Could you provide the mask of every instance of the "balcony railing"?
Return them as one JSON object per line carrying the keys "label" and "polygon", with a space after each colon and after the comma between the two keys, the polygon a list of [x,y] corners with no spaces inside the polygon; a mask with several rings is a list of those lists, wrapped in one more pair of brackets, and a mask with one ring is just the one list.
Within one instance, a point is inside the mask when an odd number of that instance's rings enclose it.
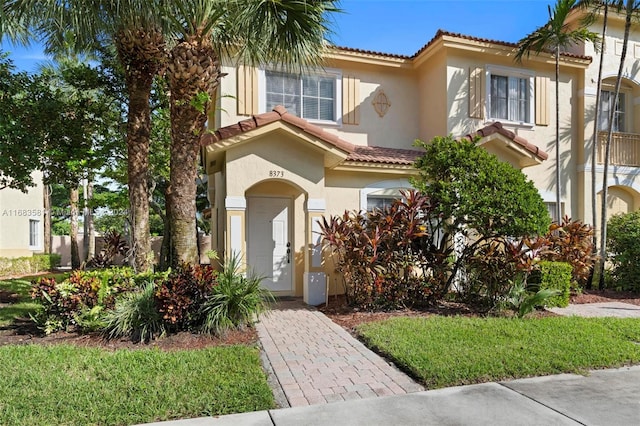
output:
{"label": "balcony railing", "polygon": [[[610,165],[631,166],[640,166],[640,134],[624,133],[613,133],[610,152]],[[597,160],[598,164],[604,164],[605,150],[605,144],[607,136],[607,132],[598,132],[598,145]]]}

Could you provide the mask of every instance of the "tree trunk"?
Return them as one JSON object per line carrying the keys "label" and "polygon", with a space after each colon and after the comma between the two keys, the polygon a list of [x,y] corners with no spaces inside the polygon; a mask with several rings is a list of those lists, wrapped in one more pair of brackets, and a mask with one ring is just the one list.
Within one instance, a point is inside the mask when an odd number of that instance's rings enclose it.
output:
{"label": "tree trunk", "polygon": [[[93,209],[89,206],[87,209],[86,214],[84,218],[85,228],[85,238],[86,246],[85,259],[87,260],[93,258],[95,255],[95,227],[94,222]],[[92,180],[88,180],[86,187],[86,193],[85,198],[87,202],[93,199],[93,185]]]}
{"label": "tree trunk", "polygon": [[131,248],[133,255],[133,265],[136,271],[144,271],[150,268],[151,253],[149,222],[149,199],[148,182],[149,160],[149,141],[151,125],[150,108],[149,102],[153,80],[165,56],[163,36],[159,31],[135,29],[118,32],[116,39],[116,45],[120,62],[123,66],[128,94],[127,141],[128,163],[128,180],[130,207],[129,218],[131,225]]}
{"label": "tree trunk", "polygon": [[52,250],[52,238],[51,203],[51,189],[50,185],[44,185],[43,203],[44,211],[43,215],[44,219],[44,242],[44,254],[51,254]]}
{"label": "tree trunk", "polygon": [[560,155],[560,144],[559,135],[560,137],[559,122],[560,117],[559,108],[559,70],[560,48],[559,43],[556,47],[555,56],[555,80],[556,108],[556,121],[555,125],[556,137],[556,143],[555,150],[556,160],[555,164],[556,168],[555,172],[556,188],[556,214],[558,223],[562,223],[561,194],[561,177],[560,170],[561,166]]}
{"label": "tree trunk", "polygon": [[[597,163],[596,158],[597,156],[598,132],[600,109],[600,102],[605,43],[608,15],[608,6],[605,2],[604,9],[602,35],[600,51],[600,61],[598,71],[596,101],[594,112],[594,123],[591,152],[591,166],[592,202],[593,245],[593,254],[596,255],[598,250],[597,225],[597,180],[596,169]],[[586,288],[590,290],[593,286],[593,279],[596,266],[600,263],[596,263],[590,274]]]}
{"label": "tree trunk", "polygon": [[71,250],[71,263],[72,269],[78,269],[80,266],[80,260],[78,242],[78,226],[79,204],[79,191],[77,187],[75,187],[70,190],[70,228]]}
{"label": "tree trunk", "polygon": [[[173,247],[172,263],[186,262],[191,263],[199,263],[196,230],[196,193],[197,161],[200,137],[205,128],[208,106],[217,86],[220,75],[219,63],[211,46],[198,41],[194,38],[177,44],[170,53],[170,61],[167,72],[171,95],[170,104],[172,142],[170,152],[170,184],[167,195],[167,211],[170,221],[171,242]],[[209,97],[203,102],[202,93]]]}
{"label": "tree trunk", "polygon": [[606,258],[607,219],[608,175],[608,166],[610,158],[610,152],[613,129],[613,121],[621,84],[622,77],[624,70],[624,64],[626,57],[632,16],[634,12],[634,0],[627,0],[626,5],[626,14],[623,44],[614,92],[614,106],[611,110],[609,116],[609,127],[606,142],[605,149],[601,207],[601,234],[600,261],[599,266],[600,270],[599,281],[599,287],[601,290],[605,288],[604,275],[604,269]]}

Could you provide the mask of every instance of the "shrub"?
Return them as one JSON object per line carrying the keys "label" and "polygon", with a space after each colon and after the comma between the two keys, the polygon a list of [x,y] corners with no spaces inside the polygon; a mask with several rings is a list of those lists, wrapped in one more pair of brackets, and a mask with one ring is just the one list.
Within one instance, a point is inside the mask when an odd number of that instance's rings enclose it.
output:
{"label": "shrub", "polygon": [[76,325],[83,331],[95,331],[101,322],[101,315],[104,310],[113,309],[117,296],[136,289],[150,280],[166,277],[166,273],[153,274],[149,273],[136,275],[131,268],[112,268],[112,269],[88,271],[75,271],[66,279],[58,284],[54,278],[42,278],[34,283],[31,295],[41,303],[43,307],[33,318],[40,328],[47,334]]}
{"label": "shrub", "polygon": [[506,299],[507,304],[515,311],[518,318],[522,318],[533,311],[536,307],[548,305],[550,299],[560,294],[559,290],[545,289],[540,289],[537,291],[529,291],[523,279],[517,280],[511,288]]}
{"label": "shrub", "polygon": [[640,211],[629,213],[616,215],[609,219],[607,244],[613,255],[611,258],[613,264],[612,277],[614,286],[629,291],[640,292],[640,249]]}
{"label": "shrub", "polygon": [[539,272],[534,279],[532,276],[532,281],[539,283],[540,290],[548,289],[558,291],[558,295],[552,297],[547,300],[546,306],[551,307],[557,306],[560,307],[566,307],[569,303],[572,268],[570,264],[565,262],[541,261],[539,265]]}
{"label": "shrub", "polygon": [[201,310],[203,320],[201,328],[204,333],[222,334],[231,329],[241,328],[252,323],[255,317],[268,310],[270,302],[274,300],[272,294],[267,290],[260,287],[263,278],[251,273],[246,277],[242,275],[240,257],[235,254],[225,261],[222,272],[218,276],[218,281],[211,294],[206,298]]}
{"label": "shrub", "polygon": [[127,257],[129,250],[129,248],[121,234],[114,230],[109,230],[103,235],[104,242],[104,246],[102,250],[87,262],[87,266],[94,268],[106,268],[112,265],[115,258],[119,255],[123,257]]}
{"label": "shrub", "polygon": [[572,267],[572,283],[578,286],[582,286],[586,284],[597,257],[593,252],[593,229],[591,225],[584,224],[580,221],[572,221],[568,216],[564,216],[561,224],[554,223],[549,227],[549,231],[545,236],[547,248],[541,257],[546,260],[569,263]]}
{"label": "shrub", "polygon": [[329,246],[335,258],[338,272],[344,275],[347,299],[350,304],[366,309],[385,309],[401,307],[438,298],[444,294],[449,263],[450,248],[442,251],[430,250],[431,242],[435,237],[430,225],[424,218],[424,214],[432,208],[429,198],[415,191],[402,192],[403,200],[396,200],[387,208],[366,213],[346,212],[341,217],[335,216],[322,220],[321,229],[324,242]]}
{"label": "shrub", "polygon": [[543,241],[536,238],[532,239],[524,238],[518,241],[514,241],[504,238],[496,237],[479,246],[474,254],[468,258],[465,269],[467,273],[466,282],[462,284],[461,289],[464,297],[472,301],[486,301],[492,308],[498,302],[506,297],[513,289],[515,283],[522,281],[526,287],[527,277],[535,269],[538,256],[543,247]]}
{"label": "shrub", "polygon": [[155,286],[154,282],[150,280],[140,290],[124,294],[116,301],[115,308],[106,314],[105,321],[106,321],[105,334],[108,338],[129,337],[135,342],[147,342],[156,337],[162,336],[166,333],[166,329],[162,317],[157,308],[155,301]]}
{"label": "shrub", "polygon": [[209,265],[196,265],[182,264],[169,274],[167,278],[160,282],[155,293],[155,298],[159,313],[167,325],[173,329],[186,329],[199,323],[199,311],[207,296],[211,294],[216,284],[217,272]]}
{"label": "shrub", "polygon": [[24,275],[51,270],[59,266],[61,258],[59,254],[35,254],[30,257],[8,258],[0,258],[0,276]]}

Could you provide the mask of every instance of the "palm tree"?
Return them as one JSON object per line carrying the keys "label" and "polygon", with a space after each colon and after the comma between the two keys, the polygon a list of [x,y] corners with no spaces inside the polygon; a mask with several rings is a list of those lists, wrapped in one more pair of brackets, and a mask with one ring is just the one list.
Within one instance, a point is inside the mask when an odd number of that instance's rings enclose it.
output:
{"label": "palm tree", "polygon": [[[607,30],[608,20],[609,2],[600,0],[579,0],[578,7],[592,10],[583,21],[583,25],[588,26],[595,21],[599,13],[602,11],[602,30],[600,36],[599,61],[595,104],[594,111],[594,120],[591,150],[591,189],[592,223],[594,228],[593,239],[593,252],[595,256],[598,250],[597,229],[597,177],[596,166],[597,162],[598,126],[599,125],[601,108],[600,101],[602,82],[602,77],[605,48],[605,41]],[[589,277],[587,285],[589,290],[592,286],[595,268],[593,268]]]}
{"label": "palm tree", "polygon": [[270,63],[275,65],[294,66],[300,70],[320,63],[326,34],[328,13],[336,11],[335,0],[280,1],[276,0],[239,0],[232,2],[216,0],[169,1],[164,16],[169,17],[168,26],[177,42],[170,51],[167,74],[171,97],[171,130],[172,138],[170,168],[170,185],[167,202],[175,261],[197,262],[196,210],[195,205],[197,164],[199,142],[221,78],[220,59],[234,57],[250,65]]}
{"label": "palm tree", "polygon": [[530,53],[534,52],[538,55],[543,52],[553,52],[555,59],[555,86],[556,104],[555,131],[556,135],[555,146],[555,175],[556,197],[556,216],[559,221],[561,217],[561,188],[560,165],[559,94],[560,52],[571,46],[582,42],[589,41],[595,44],[598,39],[598,35],[581,26],[572,30],[566,22],[568,15],[576,5],[577,0],[557,0],[555,7],[548,6],[549,14],[549,22],[519,41],[515,59],[520,62],[525,55],[529,57]]}
{"label": "palm tree", "polygon": [[[609,124],[605,145],[604,166],[602,182],[601,215],[601,238],[599,270],[599,288],[604,289],[604,266],[606,255],[607,221],[608,171],[608,166],[610,158],[610,151],[613,132],[613,120],[615,112],[615,108],[611,108],[608,122]],[[619,0],[612,3],[617,12],[624,10],[625,20],[623,43],[613,97],[616,103],[619,96],[627,51],[631,25],[633,17],[637,17],[637,15],[640,10],[640,2],[635,0]]]}
{"label": "palm tree", "polygon": [[149,213],[148,164],[150,124],[150,111],[149,102],[152,81],[164,62],[165,57],[164,38],[156,12],[158,8],[156,2],[141,0],[112,0],[94,1],[80,0],[61,2],[54,0],[15,0],[3,6],[3,13],[30,28],[44,42],[47,51],[54,52],[70,47],[75,51],[92,52],[96,45],[112,44],[116,47],[120,64],[124,71],[128,95],[127,140],[128,162],[128,177],[132,234],[133,263],[137,270],[147,270],[150,265]]}

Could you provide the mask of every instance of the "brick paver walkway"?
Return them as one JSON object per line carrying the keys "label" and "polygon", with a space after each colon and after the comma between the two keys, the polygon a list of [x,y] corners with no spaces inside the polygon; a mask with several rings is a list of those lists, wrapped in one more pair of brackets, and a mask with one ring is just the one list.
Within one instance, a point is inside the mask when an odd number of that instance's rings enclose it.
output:
{"label": "brick paver walkway", "polygon": [[288,402],[292,407],[413,392],[425,389],[369,349],[319,311],[307,307],[298,301],[282,302],[267,315],[262,317],[256,326],[261,344]]}

